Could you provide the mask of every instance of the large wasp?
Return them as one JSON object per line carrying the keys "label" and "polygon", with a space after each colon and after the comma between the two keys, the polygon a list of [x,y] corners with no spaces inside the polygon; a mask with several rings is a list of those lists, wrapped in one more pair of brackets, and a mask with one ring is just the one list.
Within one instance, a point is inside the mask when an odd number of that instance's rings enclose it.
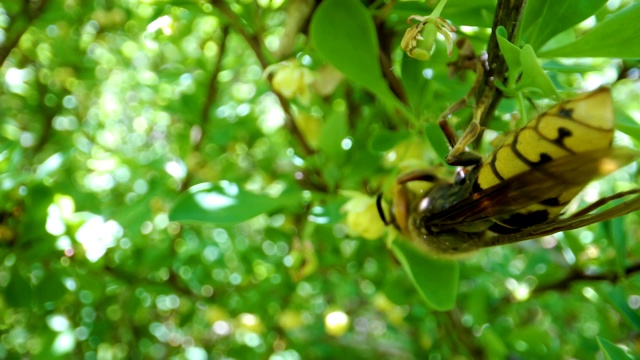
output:
{"label": "large wasp", "polygon": [[[456,139],[453,131],[441,122],[443,129],[452,148],[447,159],[448,164],[460,166],[452,182],[444,180],[426,170],[414,171],[398,177],[396,193],[390,207],[389,216],[385,215],[380,196],[378,200],[378,210],[383,221],[394,226],[410,241],[432,254],[451,255],[468,252],[481,248],[523,241],[589,225],[629,213],[640,209],[640,189],[621,192],[601,199],[567,217],[562,212],[565,207],[590,181],[610,173],[634,161],[640,155],[637,151],[626,148],[612,148],[614,121],[611,93],[609,87],[604,87],[560,103],[535,118],[522,128],[512,133],[484,161],[477,155],[466,150],[466,146],[478,133],[479,125],[475,120],[460,139]],[[415,181],[425,181],[433,184],[428,190],[411,191],[407,185]],[[633,195],[615,206],[601,209],[606,203]]]}

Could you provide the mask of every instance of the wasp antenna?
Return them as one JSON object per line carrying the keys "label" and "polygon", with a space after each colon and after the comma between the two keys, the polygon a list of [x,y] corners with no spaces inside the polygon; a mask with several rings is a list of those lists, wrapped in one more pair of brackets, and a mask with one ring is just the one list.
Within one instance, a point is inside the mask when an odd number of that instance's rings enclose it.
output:
{"label": "wasp antenna", "polygon": [[381,193],[377,196],[376,200],[376,204],[379,215],[381,219],[385,225],[390,225],[390,223],[387,219],[382,205],[382,200],[383,194]]}

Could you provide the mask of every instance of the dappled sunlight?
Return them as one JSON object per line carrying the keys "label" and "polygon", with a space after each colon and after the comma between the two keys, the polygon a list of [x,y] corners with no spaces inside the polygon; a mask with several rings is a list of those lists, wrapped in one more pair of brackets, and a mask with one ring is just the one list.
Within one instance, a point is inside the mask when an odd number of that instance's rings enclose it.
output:
{"label": "dappled sunlight", "polygon": [[75,235],[76,240],[82,244],[85,251],[85,255],[90,262],[95,262],[101,258],[106,252],[110,248],[116,245],[118,240],[123,234],[123,230],[117,222],[110,220],[105,222],[101,217],[93,215],[89,215],[87,220],[79,227]]}

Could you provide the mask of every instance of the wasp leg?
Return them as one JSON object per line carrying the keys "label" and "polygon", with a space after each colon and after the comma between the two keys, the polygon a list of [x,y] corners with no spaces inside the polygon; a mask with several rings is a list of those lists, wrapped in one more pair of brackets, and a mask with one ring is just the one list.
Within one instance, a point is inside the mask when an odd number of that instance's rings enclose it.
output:
{"label": "wasp leg", "polygon": [[[468,166],[480,164],[481,156],[465,149],[467,146],[476,139],[481,132],[482,128],[480,124],[480,119],[489,102],[488,93],[477,103],[474,112],[473,119],[467,127],[461,138],[457,138],[455,133],[446,120],[451,114],[467,105],[471,97],[476,94],[482,81],[484,70],[483,63],[480,58],[476,57],[471,61],[475,66],[476,80],[469,91],[464,98],[453,104],[443,113],[439,116],[439,125],[443,132],[451,148],[446,160],[447,164],[458,166]],[[470,68],[469,58],[467,60],[466,68]]]}
{"label": "wasp leg", "polygon": [[[477,92],[482,82],[485,69],[488,65],[484,62],[482,57],[477,56],[468,39],[461,39],[456,42],[456,46],[460,49],[458,56],[455,62],[448,63],[447,65],[450,71],[451,78],[465,70],[471,70],[476,74],[476,78],[472,86],[464,97],[452,105],[439,116],[439,123],[446,122],[446,118],[455,112],[467,106],[470,98],[472,98]],[[449,137],[449,134],[444,134],[446,135],[451,147],[453,147],[457,141],[455,139],[455,135]]]}
{"label": "wasp leg", "polygon": [[446,159],[446,162],[451,165],[458,166],[468,166],[478,164],[482,160],[480,156],[472,152],[466,151],[466,146],[476,138],[479,132],[479,123],[473,122],[468,126],[462,138],[458,139],[456,134],[445,118],[452,113],[467,105],[467,96],[454,104],[441,115],[438,123],[446,138],[451,149]]}
{"label": "wasp leg", "polygon": [[481,160],[481,156],[473,152],[466,149],[467,145],[471,143],[478,135],[481,128],[478,122],[474,120],[469,125],[462,136],[452,148],[449,153],[446,159],[445,159],[448,164],[458,166],[470,166],[479,164]]}
{"label": "wasp leg", "polygon": [[474,115],[472,120],[469,124],[460,138],[456,139],[455,134],[448,123],[443,118],[439,122],[440,126],[452,147],[446,159],[446,162],[451,165],[460,166],[467,166],[476,165],[481,162],[481,156],[466,149],[469,144],[474,141],[481,131],[480,119],[482,114],[489,103],[489,99],[485,95],[474,109]]}

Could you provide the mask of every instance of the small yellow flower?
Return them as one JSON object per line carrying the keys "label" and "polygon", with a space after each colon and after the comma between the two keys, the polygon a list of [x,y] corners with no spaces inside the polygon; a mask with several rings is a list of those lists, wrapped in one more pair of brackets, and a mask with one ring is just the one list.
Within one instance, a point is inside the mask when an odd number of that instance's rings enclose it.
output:
{"label": "small yellow flower", "polygon": [[413,15],[408,18],[408,23],[411,23],[411,19],[420,21],[407,29],[401,42],[401,48],[411,57],[424,61],[429,60],[435,49],[437,35],[440,34],[444,37],[448,55],[451,56],[453,45],[453,41],[451,33],[456,31],[455,27],[447,22],[444,18],[437,16],[423,16]]}
{"label": "small yellow flower", "polygon": [[302,133],[305,139],[313,149],[317,149],[319,142],[323,123],[321,119],[308,113],[300,112],[294,119],[296,124]]}
{"label": "small yellow flower", "polygon": [[359,236],[368,240],[374,240],[380,238],[383,234],[385,230],[385,225],[380,218],[376,203],[376,199],[361,193],[350,191],[346,191],[342,193],[352,198],[340,208],[342,212],[346,212],[346,224],[348,229],[349,235],[355,237]]}
{"label": "small yellow flower", "polygon": [[294,61],[289,61],[276,64],[270,66],[265,69],[265,76],[273,75],[271,82],[274,90],[286,98],[291,99],[295,98],[305,105],[309,105],[311,100],[311,87],[315,79],[314,73],[309,69]]}

